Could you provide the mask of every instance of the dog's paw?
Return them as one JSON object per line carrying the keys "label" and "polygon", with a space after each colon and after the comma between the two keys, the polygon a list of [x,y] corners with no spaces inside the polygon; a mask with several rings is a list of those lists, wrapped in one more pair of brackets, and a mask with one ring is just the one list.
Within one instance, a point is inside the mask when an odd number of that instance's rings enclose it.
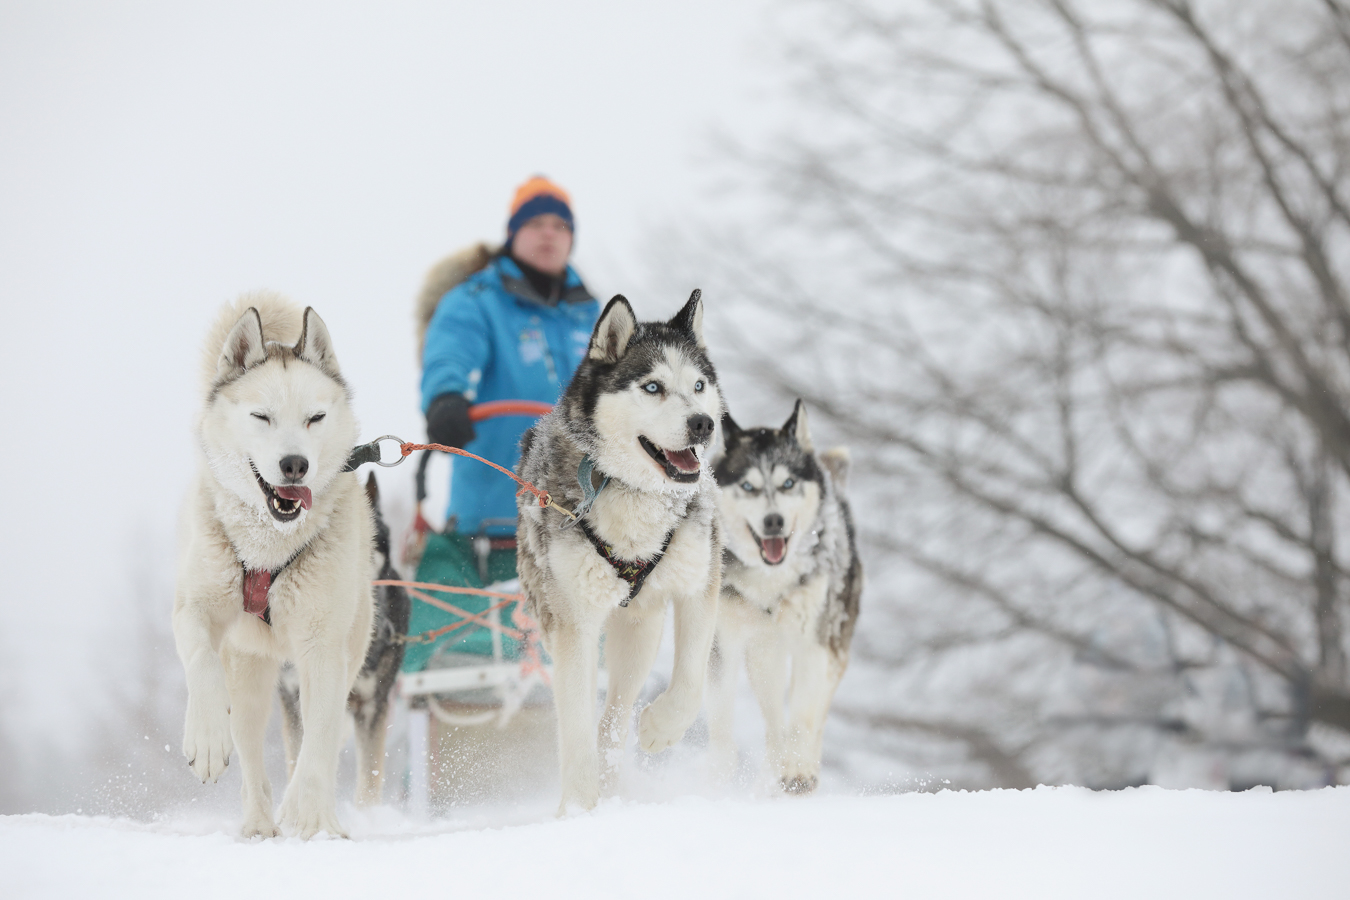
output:
{"label": "dog's paw", "polygon": [[246,774],[243,807],[244,812],[241,836],[245,839],[261,838],[265,839],[279,836],[280,832],[275,823],[270,785],[265,779],[259,785],[250,785]]}
{"label": "dog's paw", "polygon": [[598,783],[581,788],[565,789],[557,813],[557,817],[561,818],[566,816],[571,811],[587,812],[595,808],[599,801],[599,788]]}
{"label": "dog's paw", "polygon": [[264,813],[255,812],[254,814],[246,816],[241,830],[241,836],[245,839],[261,838],[266,839],[280,836],[280,832],[274,822],[270,812]]}
{"label": "dog's paw", "polygon": [[641,748],[648,753],[660,752],[672,746],[681,740],[697,713],[697,706],[691,709],[673,699],[668,692],[658,697],[643,710],[639,718],[639,740]]}
{"label": "dog's paw", "polygon": [[228,765],[233,746],[230,730],[229,709],[227,702],[195,701],[189,698],[182,749],[194,774],[204,783],[217,781]]}
{"label": "dog's paw", "polygon": [[308,840],[321,833],[327,833],[330,837],[345,838],[349,837],[338,821],[334,802],[330,799],[327,804],[303,802],[300,798],[299,792],[288,791],[282,803],[280,819],[281,829],[286,835]]}
{"label": "dog's paw", "polygon": [[[620,792],[622,779],[622,771],[620,763],[616,760],[602,764],[599,772],[598,795],[604,798],[610,798],[618,796]],[[617,756],[619,751],[612,751],[611,755]]]}
{"label": "dog's paw", "polygon": [[571,808],[586,811],[593,809],[598,803],[600,796],[600,772],[598,760],[594,754],[585,754],[564,769],[562,773],[562,794],[558,812],[559,817],[565,816]]}
{"label": "dog's paw", "polygon": [[780,786],[784,792],[793,795],[805,795],[814,792],[818,785],[818,779],[816,775],[797,774],[799,775],[785,776],[780,779]]}
{"label": "dog's paw", "polygon": [[561,747],[562,753],[561,784],[561,799],[557,816],[565,816],[570,809],[589,810],[596,806],[600,797],[600,756],[593,748],[571,748]]}

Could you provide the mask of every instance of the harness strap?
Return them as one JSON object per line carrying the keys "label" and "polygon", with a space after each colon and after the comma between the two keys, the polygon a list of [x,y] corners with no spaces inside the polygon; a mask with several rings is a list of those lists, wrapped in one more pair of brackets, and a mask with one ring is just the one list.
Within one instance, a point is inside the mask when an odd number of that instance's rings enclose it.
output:
{"label": "harness strap", "polygon": [[269,597],[271,584],[279,574],[296,560],[308,548],[308,542],[301,547],[282,565],[272,570],[248,569],[235,548],[231,545],[240,564],[243,577],[243,602],[245,611],[258,617],[267,625],[271,626]]}
{"label": "harness strap", "polygon": [[600,494],[607,486],[611,478],[607,475],[603,475],[599,488],[593,486],[592,477],[594,470],[594,462],[589,455],[584,455],[578,467],[577,480],[584,497],[573,511],[574,518],[564,521],[561,527],[566,530],[577,524],[594,503]]}
{"label": "harness strap", "polygon": [[[378,440],[373,442],[356,446],[352,450],[341,472],[350,472],[367,463],[380,462],[381,454]],[[421,470],[418,475],[422,475]]]}
{"label": "harness strap", "polygon": [[613,547],[600,540],[585,521],[581,519],[578,526],[594,546],[603,559],[613,567],[619,577],[630,584],[630,591],[627,597],[620,601],[620,607],[627,607],[632,599],[637,595],[646,579],[663,557],[673,537],[673,529],[666,534],[660,549],[650,560],[625,560],[615,555]]}

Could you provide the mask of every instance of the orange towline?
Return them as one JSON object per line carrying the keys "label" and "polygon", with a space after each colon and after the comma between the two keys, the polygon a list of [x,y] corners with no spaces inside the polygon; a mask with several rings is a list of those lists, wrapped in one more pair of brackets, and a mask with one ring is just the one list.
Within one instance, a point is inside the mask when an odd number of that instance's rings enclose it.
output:
{"label": "orange towline", "polygon": [[[467,626],[473,625],[499,631],[504,635],[519,641],[525,641],[527,637],[522,631],[494,623],[486,617],[489,613],[525,599],[523,594],[510,594],[466,587],[454,587],[436,584],[389,579],[372,580],[372,586],[398,586],[406,588],[414,598],[461,617],[462,621],[416,635],[410,635],[401,639],[406,643],[425,643],[433,641],[444,635]],[[418,588],[451,593],[459,593],[500,598],[499,602],[480,613],[473,613],[424,593]]]}
{"label": "orange towline", "polygon": [[459,593],[493,597],[508,600],[524,601],[525,597],[522,593],[512,594],[468,587],[447,586],[439,584],[397,580],[374,580],[371,585],[378,586],[396,586],[452,593]]}
{"label": "orange towline", "polygon": [[[541,508],[552,508],[572,519],[577,518],[573,513],[553,501],[549,493],[520,478],[504,467],[482,457],[459,448],[441,444],[424,444],[405,442],[400,445],[402,456],[405,458],[415,451],[428,449],[440,451],[476,460],[489,466],[510,477],[521,486],[518,493],[529,492],[535,495]],[[502,401],[516,403],[522,401]]]}

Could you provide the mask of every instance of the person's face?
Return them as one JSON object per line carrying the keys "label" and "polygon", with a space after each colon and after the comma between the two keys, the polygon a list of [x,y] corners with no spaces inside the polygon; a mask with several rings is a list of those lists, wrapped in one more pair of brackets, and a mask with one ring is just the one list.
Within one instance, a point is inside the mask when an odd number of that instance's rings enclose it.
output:
{"label": "person's face", "polygon": [[565,270],[573,239],[572,231],[561,217],[555,214],[545,214],[531,218],[518,229],[512,242],[513,254],[516,258],[543,272],[554,275],[561,275]]}

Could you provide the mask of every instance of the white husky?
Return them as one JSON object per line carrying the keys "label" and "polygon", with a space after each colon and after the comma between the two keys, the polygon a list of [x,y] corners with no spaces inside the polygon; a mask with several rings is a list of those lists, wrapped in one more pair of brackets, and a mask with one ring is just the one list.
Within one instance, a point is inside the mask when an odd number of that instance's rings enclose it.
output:
{"label": "white husky", "polygon": [[335,808],[336,771],[348,692],[362,664],[371,635],[374,522],[357,474],[341,472],[359,432],[326,327],[312,308],[303,310],[274,294],[255,294],[226,307],[207,338],[203,362],[202,407],[196,426],[202,463],[184,513],[173,623],[178,653],[185,669],[189,693],[183,750],[194,773],[206,783],[220,777],[235,746],[243,769],[244,836],[276,836],[271,789],[263,764],[263,742],[281,660],[294,663],[299,683],[304,738],[279,811],[283,829],[306,839],[320,832],[342,835]]}
{"label": "white husky", "polygon": [[[561,814],[572,803],[588,809],[599,800],[601,762],[611,777],[627,737],[632,708],[659,648],[667,603],[674,604],[675,660],[669,687],[642,712],[638,742],[651,753],[678,742],[698,713],[714,630],[721,568],[714,482],[706,461],[722,402],[702,334],[698,291],[670,322],[638,322],[624,297],[612,299],[596,324],[588,352],[556,408],[523,436],[520,475],[582,515],[576,527],[564,528],[564,517],[524,496],[519,500],[518,564],[522,587],[540,623],[546,648],[553,657],[562,782]],[[595,711],[598,647],[602,629],[605,633],[609,688],[597,746]]]}

